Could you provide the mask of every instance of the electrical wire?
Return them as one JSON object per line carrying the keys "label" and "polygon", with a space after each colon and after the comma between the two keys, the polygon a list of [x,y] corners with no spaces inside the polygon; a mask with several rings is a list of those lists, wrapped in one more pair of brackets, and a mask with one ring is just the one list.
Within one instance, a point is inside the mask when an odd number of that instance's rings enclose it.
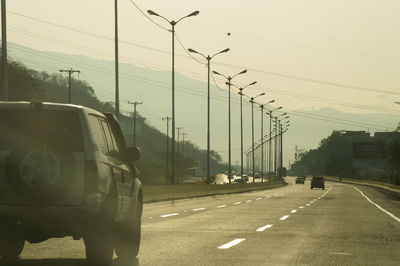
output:
{"label": "electrical wire", "polygon": [[156,22],[152,19],[144,12],[141,9],[133,0],[128,0],[137,8],[140,13],[152,23],[161,28],[167,31],[171,31],[172,30],[165,28],[167,27],[164,27]]}
{"label": "electrical wire", "polygon": [[203,65],[207,65],[206,63],[199,60],[193,56],[191,54],[185,47],[181,41],[178,37],[176,33],[176,31],[174,35],[176,39],[184,51],[194,60],[199,63]]}

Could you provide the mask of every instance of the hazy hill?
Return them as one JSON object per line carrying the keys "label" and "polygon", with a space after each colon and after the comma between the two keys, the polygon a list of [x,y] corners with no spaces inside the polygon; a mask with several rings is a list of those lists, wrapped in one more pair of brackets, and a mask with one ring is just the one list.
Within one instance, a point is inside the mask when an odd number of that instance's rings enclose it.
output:
{"label": "hazy hill", "polygon": [[[291,114],[291,127],[284,140],[284,163],[293,158],[295,144],[302,148],[316,148],[321,139],[330,135],[333,130],[356,130],[385,131],[385,128],[373,128],[378,125],[395,128],[400,116],[385,113],[357,114],[345,113],[332,108],[324,108],[317,110],[297,110]],[[132,64],[120,63],[120,83],[121,105],[123,110],[130,112],[132,108],[126,101],[142,100],[145,104],[138,107],[138,112],[146,118],[149,124],[165,133],[166,125],[160,118],[171,114],[171,94],[170,83],[171,75],[169,71],[163,71],[137,66]],[[37,51],[12,43],[9,48],[11,56],[19,60],[34,69],[55,72],[62,68],[75,68],[81,71],[80,79],[88,81],[101,100],[114,102],[114,62],[110,60],[100,60],[81,55],[73,55],[44,51]],[[176,73],[176,126],[182,126],[192,142],[198,144],[203,150],[206,146],[206,83]],[[224,160],[227,160],[227,151],[228,147],[227,136],[228,129],[227,114],[227,100],[228,92],[212,86],[211,114],[211,144],[213,149],[220,152]],[[239,98],[233,94],[232,99],[232,158],[234,163],[240,160]],[[250,105],[245,100],[244,117],[244,141],[247,148],[251,143],[251,112]],[[255,125],[256,139],[260,137],[259,121],[260,117],[258,109],[255,113]],[[350,121],[365,123],[361,128]],[[266,130],[269,128],[266,117]],[[329,121],[333,118],[335,122]]]}

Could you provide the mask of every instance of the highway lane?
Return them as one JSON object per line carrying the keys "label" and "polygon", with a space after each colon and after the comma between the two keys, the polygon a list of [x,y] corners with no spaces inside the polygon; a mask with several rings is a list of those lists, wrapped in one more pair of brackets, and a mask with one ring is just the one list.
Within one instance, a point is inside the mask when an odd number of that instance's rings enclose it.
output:
{"label": "highway lane", "polygon": [[[132,265],[314,265],[397,265],[400,260],[399,244],[400,240],[400,222],[394,219],[400,217],[400,202],[398,198],[372,188],[361,186],[354,186],[328,182],[325,190],[310,190],[309,181],[304,185],[293,185],[293,179],[288,178],[289,186],[270,190],[192,199],[146,204],[143,212],[142,244],[138,260]],[[49,240],[41,244],[27,245],[22,255],[21,265],[83,265],[84,249],[82,241],[73,241],[69,238]]]}

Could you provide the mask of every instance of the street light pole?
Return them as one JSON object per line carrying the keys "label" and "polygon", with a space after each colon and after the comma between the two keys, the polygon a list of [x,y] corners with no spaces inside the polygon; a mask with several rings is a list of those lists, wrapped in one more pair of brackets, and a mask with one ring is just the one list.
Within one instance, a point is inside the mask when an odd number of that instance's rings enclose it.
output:
{"label": "street light pole", "polygon": [[[180,166],[179,153],[179,142],[180,130],[184,128],[182,127],[176,127],[176,129],[178,132],[177,147],[177,161],[176,163],[177,165],[178,170]],[[174,184],[176,183],[176,179],[175,176],[173,176],[174,180]],[[179,176],[179,173],[176,174]]]}
{"label": "street light pole", "polygon": [[166,149],[166,182],[168,185],[169,179],[169,169],[168,171],[169,165],[169,121],[172,119],[168,116],[165,117],[161,119],[164,121],[165,119],[167,122],[167,128],[166,139],[167,137],[166,146],[167,144]]}
{"label": "street light pole", "polygon": [[270,122],[269,139],[269,155],[268,170],[269,174],[268,175],[269,179],[269,183],[271,181],[271,177],[270,175],[272,168],[272,147],[273,143],[272,132],[272,120],[273,118],[272,113],[277,110],[284,108],[282,106],[277,108],[276,108],[267,112],[270,118]]}
{"label": "street light pole", "polygon": [[118,48],[119,44],[118,37],[118,0],[114,0],[115,24],[115,38],[114,42],[115,50],[115,114],[118,119],[120,114],[119,109],[119,55]]}
{"label": "street light pole", "polygon": [[196,50],[189,48],[188,50],[189,52],[198,54],[202,56],[207,60],[208,77],[207,104],[207,164],[207,174],[207,183],[209,184],[211,183],[210,174],[210,70],[210,63],[211,59],[215,57],[216,55],[227,52],[231,49],[227,48],[211,56],[210,55],[206,56],[201,53],[196,51]]}
{"label": "street light pole", "polygon": [[175,58],[174,60],[175,54],[174,42],[175,38],[175,27],[179,22],[185,18],[198,15],[200,13],[199,11],[195,11],[186,16],[185,16],[181,18],[175,22],[174,20],[171,21],[151,10],[147,10],[147,14],[160,17],[166,21],[171,25],[172,41],[172,152],[171,161],[172,169],[171,173],[173,177],[174,183],[175,181]]}
{"label": "street light pole", "polygon": [[231,87],[232,83],[231,82],[233,78],[241,74],[243,74],[247,72],[247,70],[244,70],[232,76],[226,76],[219,73],[215,71],[213,71],[214,74],[219,75],[224,77],[229,81],[227,82],[228,88],[228,140],[228,151],[229,149],[228,156],[228,179],[230,184],[231,182]]}
{"label": "street light pole", "polygon": [[254,97],[250,97],[250,100],[252,112],[252,168],[253,180],[253,184],[255,181],[254,177],[255,175],[255,157],[254,140],[254,101],[257,97],[265,95],[265,93],[262,93]]}
{"label": "street light pole", "polygon": [[253,81],[255,82],[250,83],[243,87],[239,87],[238,90],[239,88],[240,101],[240,119],[241,137],[241,178],[243,181],[243,171],[244,173],[243,166],[243,109],[242,107],[243,103],[242,98],[243,100],[243,91],[246,87],[254,85],[258,82],[257,81]]}
{"label": "street light pole", "polygon": [[1,74],[2,80],[2,92],[0,96],[0,100],[7,101],[9,97],[8,84],[8,72],[7,51],[7,35],[6,14],[6,0],[1,0],[1,11],[2,37],[2,76]]}

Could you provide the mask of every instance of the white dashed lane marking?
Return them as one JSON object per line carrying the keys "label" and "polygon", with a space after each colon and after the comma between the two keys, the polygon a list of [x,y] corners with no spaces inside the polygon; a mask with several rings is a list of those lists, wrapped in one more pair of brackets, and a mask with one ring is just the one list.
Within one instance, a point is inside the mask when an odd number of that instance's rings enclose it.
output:
{"label": "white dashed lane marking", "polygon": [[196,208],[191,210],[193,210],[194,211],[198,211],[206,209],[204,208]]}
{"label": "white dashed lane marking", "polygon": [[241,202],[234,202],[236,203],[232,203],[235,205],[241,204]]}
{"label": "white dashed lane marking", "polygon": [[295,210],[291,210],[291,213],[296,213],[298,211],[294,209]]}
{"label": "white dashed lane marking", "polygon": [[263,198],[256,198],[256,200],[261,200]]}
{"label": "white dashed lane marking", "polygon": [[265,231],[265,230],[270,228],[274,225],[269,224],[267,225],[266,225],[257,229],[256,231],[261,232]]}
{"label": "white dashed lane marking", "polygon": [[252,200],[246,200],[247,204],[248,203],[252,202]]}
{"label": "white dashed lane marking", "polygon": [[281,221],[285,220],[291,216],[289,215],[285,215],[280,218]]}
{"label": "white dashed lane marking", "polygon": [[299,209],[305,208],[304,207],[304,206],[300,206]]}
{"label": "white dashed lane marking", "polygon": [[225,244],[218,247],[218,249],[229,249],[229,248],[238,244],[246,240],[243,238],[239,238],[234,240],[233,240]]}
{"label": "white dashed lane marking", "polygon": [[171,217],[172,216],[176,216],[180,214],[178,213],[172,213],[170,214],[160,215],[161,218]]}
{"label": "white dashed lane marking", "polygon": [[221,205],[217,206],[217,208],[222,208],[227,206],[225,205]]}

